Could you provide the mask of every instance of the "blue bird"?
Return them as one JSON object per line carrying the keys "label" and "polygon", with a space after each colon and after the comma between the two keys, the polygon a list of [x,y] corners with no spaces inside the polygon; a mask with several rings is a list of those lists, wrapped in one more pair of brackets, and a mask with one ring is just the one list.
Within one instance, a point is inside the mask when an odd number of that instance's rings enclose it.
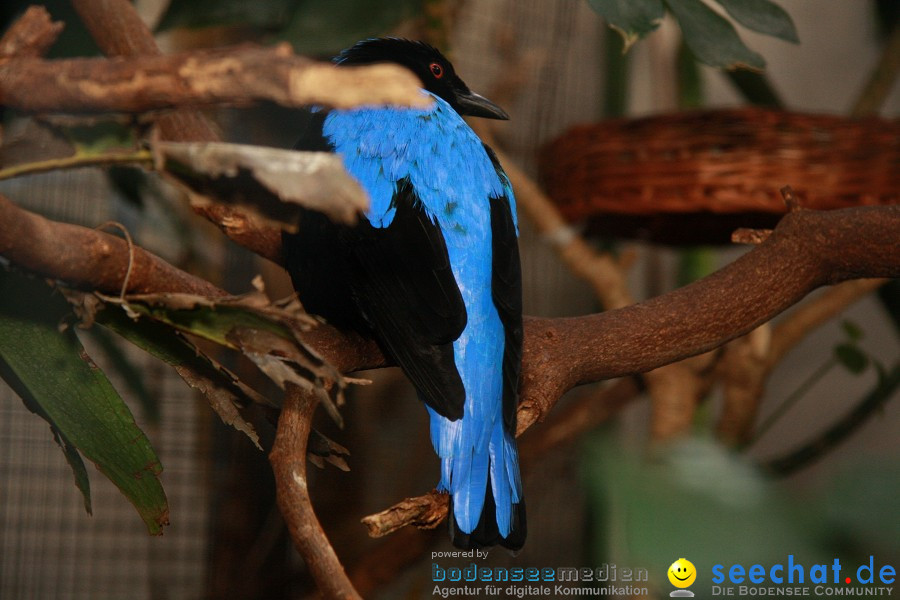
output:
{"label": "blue bird", "polygon": [[425,43],[393,38],[362,40],[335,58],[337,66],[393,62],[409,69],[422,81],[422,93],[434,100],[430,108],[364,107],[348,110],[314,109],[297,149],[339,153],[346,168],[367,191],[372,205],[356,226],[336,225],[317,212],[303,213],[297,233],[282,236],[286,263],[301,301],[309,312],[321,315],[335,325],[373,336],[411,381],[430,414],[432,444],[441,460],[440,490],[450,493],[450,536],[456,546],[468,549],[499,544],[515,551],[523,546],[526,532],[525,506],[514,437],[522,342],[521,278],[516,210],[511,185],[492,150],[482,143],[460,115],[508,119],[504,110],[469,89],[441,53]]}

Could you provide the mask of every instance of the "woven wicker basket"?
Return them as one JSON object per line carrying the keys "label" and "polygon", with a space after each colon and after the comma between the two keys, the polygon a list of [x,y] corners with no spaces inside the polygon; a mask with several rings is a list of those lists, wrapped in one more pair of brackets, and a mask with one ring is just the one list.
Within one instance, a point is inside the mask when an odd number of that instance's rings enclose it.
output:
{"label": "woven wicker basket", "polygon": [[862,205],[895,204],[900,202],[900,122],[873,118],[857,120],[834,116],[809,115],[750,108],[696,112],[637,119],[621,119],[575,127],[543,148],[540,162],[544,186],[568,219],[575,221],[616,215],[633,224],[645,217],[657,220],[667,215],[703,215],[709,227],[710,216],[721,215],[726,239],[739,215],[770,215],[770,220],[786,211],[779,189],[790,184],[804,208],[828,209]]}

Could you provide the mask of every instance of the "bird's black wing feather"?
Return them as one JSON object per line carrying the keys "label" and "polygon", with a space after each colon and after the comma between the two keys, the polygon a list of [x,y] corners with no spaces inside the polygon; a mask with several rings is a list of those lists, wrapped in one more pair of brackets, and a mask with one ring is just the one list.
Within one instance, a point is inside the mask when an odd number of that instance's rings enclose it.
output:
{"label": "bird's black wing feather", "polygon": [[[339,327],[350,328],[373,335],[387,355],[399,365],[416,388],[421,399],[443,416],[454,420],[462,417],[465,392],[454,361],[452,345],[466,325],[466,310],[451,268],[443,234],[423,209],[410,182],[400,181],[392,201],[397,210],[389,227],[375,228],[364,218],[355,226],[336,225],[319,213],[308,211],[301,216],[298,233],[283,235],[285,262],[301,301],[309,312],[320,315]],[[333,149],[321,132],[326,113],[322,111],[311,114],[305,133],[295,149],[320,151]]]}
{"label": "bird's black wing feather", "polygon": [[[521,271],[517,234],[509,197],[491,198],[492,262],[492,298],[504,328],[505,342],[502,367],[503,371],[503,417],[507,431],[514,433],[516,428],[516,411],[518,403],[518,386],[521,367],[523,333]],[[503,181],[508,183],[508,179],[492,149],[485,144],[485,149],[498,175]]]}
{"label": "bird's black wing feather", "polygon": [[462,417],[465,393],[454,359],[452,343],[459,337],[466,324],[466,310],[457,284],[452,272],[443,235],[440,229],[425,212],[408,180],[399,182],[393,201],[396,211],[390,226],[378,229],[365,222],[341,232],[341,238],[351,257],[350,283],[361,311],[383,348],[401,367],[417,389],[422,400],[441,414],[453,420]]}

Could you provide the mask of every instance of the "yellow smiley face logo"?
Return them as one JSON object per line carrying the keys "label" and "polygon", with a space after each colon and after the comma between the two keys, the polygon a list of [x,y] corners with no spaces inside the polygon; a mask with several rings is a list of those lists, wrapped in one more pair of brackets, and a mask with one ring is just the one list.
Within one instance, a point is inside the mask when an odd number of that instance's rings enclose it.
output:
{"label": "yellow smiley face logo", "polygon": [[680,558],[670,565],[667,575],[670,582],[673,586],[680,588],[686,588],[693,584],[696,578],[697,573],[693,564],[684,558]]}

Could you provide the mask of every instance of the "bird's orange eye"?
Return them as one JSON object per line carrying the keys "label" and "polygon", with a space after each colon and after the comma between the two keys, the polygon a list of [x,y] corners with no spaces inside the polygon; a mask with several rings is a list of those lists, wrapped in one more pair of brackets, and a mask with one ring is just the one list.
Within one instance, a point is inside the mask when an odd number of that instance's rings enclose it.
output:
{"label": "bird's orange eye", "polygon": [[441,64],[434,62],[429,65],[429,68],[432,74],[436,79],[440,79],[444,74],[444,70]]}

